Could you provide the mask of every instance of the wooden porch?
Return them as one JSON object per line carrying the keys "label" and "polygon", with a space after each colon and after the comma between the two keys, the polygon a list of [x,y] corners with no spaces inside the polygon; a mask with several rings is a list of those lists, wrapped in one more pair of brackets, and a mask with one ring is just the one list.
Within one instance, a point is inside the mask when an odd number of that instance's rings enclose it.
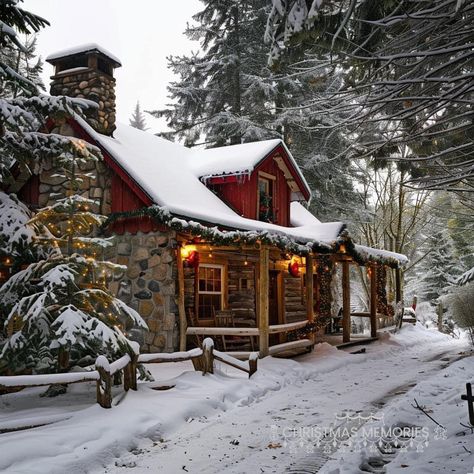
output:
{"label": "wooden porch", "polygon": [[330,295],[332,280],[337,273],[336,267],[342,266],[338,283],[342,291],[341,335],[341,343],[349,343],[351,339],[351,317],[369,318],[370,324],[370,339],[376,338],[379,322],[390,316],[380,312],[379,295],[380,273],[384,265],[372,263],[367,264],[367,276],[370,283],[370,306],[367,312],[351,312],[350,265],[358,265],[345,251],[344,245],[338,251],[329,255],[311,253],[304,256],[289,255],[277,248],[263,245],[257,246],[218,246],[205,242],[190,242],[184,238],[179,241],[177,254],[178,278],[178,305],[180,321],[180,350],[185,350],[189,344],[199,345],[203,338],[211,336],[218,342],[222,341],[221,349],[237,357],[248,357],[249,352],[258,351],[260,357],[271,355],[296,353],[311,350],[316,342],[320,342],[326,325],[333,318]]}

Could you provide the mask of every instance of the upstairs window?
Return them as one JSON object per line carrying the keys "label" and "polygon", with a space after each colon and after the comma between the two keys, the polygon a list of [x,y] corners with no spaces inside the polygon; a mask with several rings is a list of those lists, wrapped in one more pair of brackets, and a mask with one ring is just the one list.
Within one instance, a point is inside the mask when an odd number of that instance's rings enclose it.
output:
{"label": "upstairs window", "polygon": [[258,220],[265,222],[275,222],[274,209],[274,180],[266,177],[259,176],[258,181],[258,208],[257,210]]}

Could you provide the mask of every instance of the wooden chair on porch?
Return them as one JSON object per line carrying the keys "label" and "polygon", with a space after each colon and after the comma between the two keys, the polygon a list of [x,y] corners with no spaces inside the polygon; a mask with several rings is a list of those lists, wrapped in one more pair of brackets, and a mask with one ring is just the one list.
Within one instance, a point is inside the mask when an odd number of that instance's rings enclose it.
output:
{"label": "wooden chair on porch", "polygon": [[[254,351],[254,345],[253,340],[251,336],[221,336],[223,350],[227,353],[228,347],[231,351],[233,349],[235,350],[242,349],[250,343],[251,350]],[[235,325],[234,314],[232,310],[219,310],[214,312],[215,327],[236,327]]]}
{"label": "wooden chair on porch", "polygon": [[[198,327],[199,326],[199,322],[194,311],[194,308],[190,307],[186,307],[186,314],[187,322],[188,326],[194,327]],[[202,347],[203,336],[199,335],[194,335],[193,337],[195,343],[197,347]]]}

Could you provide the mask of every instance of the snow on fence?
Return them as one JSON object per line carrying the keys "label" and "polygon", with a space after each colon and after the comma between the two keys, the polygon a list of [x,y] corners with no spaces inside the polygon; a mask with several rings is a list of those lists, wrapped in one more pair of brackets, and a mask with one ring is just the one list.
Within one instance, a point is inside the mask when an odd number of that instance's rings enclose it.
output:
{"label": "snow on fence", "polygon": [[138,345],[133,345],[133,354],[127,354],[111,363],[102,355],[97,357],[95,364],[95,370],[77,373],[26,375],[12,376],[0,376],[0,390],[21,389],[29,387],[46,386],[57,384],[65,385],[75,383],[95,381],[97,401],[103,408],[112,408],[112,388],[114,375],[116,381],[121,379],[116,375],[123,375],[123,382],[124,390],[137,390],[137,364],[176,362],[191,360],[196,371],[200,371],[204,374],[214,372],[214,359],[247,373],[249,377],[257,371],[258,353],[251,353],[248,362],[241,361],[227,354],[214,350],[214,341],[210,338],[206,338],[203,342],[203,348],[198,348],[187,351],[169,353],[139,354]]}

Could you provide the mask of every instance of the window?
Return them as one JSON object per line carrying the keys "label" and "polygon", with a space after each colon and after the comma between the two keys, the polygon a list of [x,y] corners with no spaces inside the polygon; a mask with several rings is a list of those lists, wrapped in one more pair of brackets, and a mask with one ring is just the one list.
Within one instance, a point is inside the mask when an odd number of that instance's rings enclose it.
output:
{"label": "window", "polygon": [[267,179],[268,178],[259,177],[258,182],[258,220],[265,222],[274,222],[273,207],[273,180]]}
{"label": "window", "polygon": [[224,267],[221,265],[202,264],[199,266],[198,285],[198,312],[199,318],[206,319],[214,318],[214,312],[223,309],[223,283]]}

